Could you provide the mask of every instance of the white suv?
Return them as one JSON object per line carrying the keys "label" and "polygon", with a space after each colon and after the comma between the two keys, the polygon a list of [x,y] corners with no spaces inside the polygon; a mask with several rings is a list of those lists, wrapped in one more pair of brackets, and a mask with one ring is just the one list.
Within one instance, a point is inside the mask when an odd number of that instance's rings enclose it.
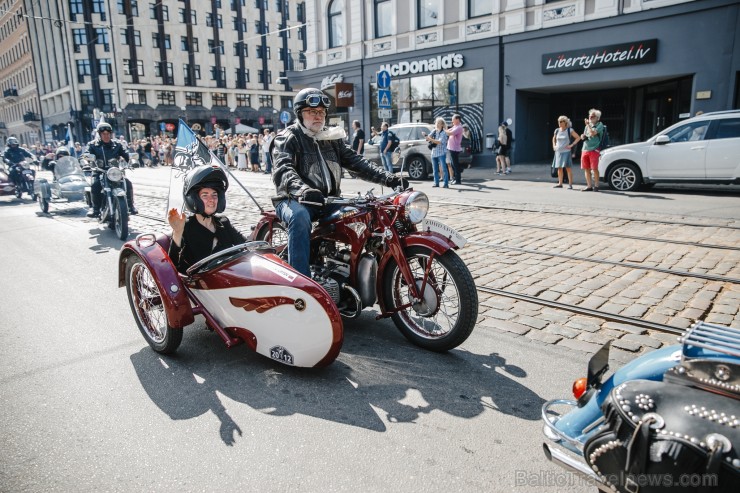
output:
{"label": "white suv", "polygon": [[599,163],[600,176],[612,189],[623,191],[633,191],[641,186],[664,182],[705,183],[718,183],[723,184],[740,183],[740,110],[707,113],[682,121],[660,132],[644,142],[616,146],[603,151]]}

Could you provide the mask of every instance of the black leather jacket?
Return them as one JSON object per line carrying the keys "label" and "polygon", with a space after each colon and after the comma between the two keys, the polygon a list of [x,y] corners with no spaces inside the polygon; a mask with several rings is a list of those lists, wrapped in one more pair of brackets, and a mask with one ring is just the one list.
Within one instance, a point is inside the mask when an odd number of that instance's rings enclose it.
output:
{"label": "black leather jacket", "polygon": [[26,158],[28,158],[32,160],[36,160],[36,157],[28,151],[20,146],[16,147],[10,147],[9,145],[2,156],[13,164],[18,164]]}
{"label": "black leather jacket", "polygon": [[108,161],[112,159],[123,158],[127,163],[129,160],[128,154],[120,142],[113,140],[105,144],[101,139],[96,139],[88,143],[87,149],[89,153],[94,154],[97,160],[102,160],[104,169],[108,168]]}
{"label": "black leather jacket", "polygon": [[271,146],[271,151],[273,162],[273,172],[272,177],[278,193],[272,200],[274,205],[287,198],[299,199],[307,189],[315,189],[320,191],[326,196],[341,196],[341,185],[342,167],[350,170],[365,180],[387,186],[391,180],[398,179],[394,175],[373,164],[354,152],[342,139],[330,140],[317,140],[306,134],[297,123],[288,127],[275,137]]}

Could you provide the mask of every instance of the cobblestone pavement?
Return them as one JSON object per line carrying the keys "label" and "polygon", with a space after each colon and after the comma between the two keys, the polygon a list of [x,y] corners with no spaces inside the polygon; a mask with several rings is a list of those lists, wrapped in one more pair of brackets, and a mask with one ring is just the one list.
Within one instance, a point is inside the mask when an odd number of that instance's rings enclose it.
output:
{"label": "cobblestone pavement", "polygon": [[[456,229],[471,242],[458,252],[470,269],[478,285],[654,322],[683,330],[697,319],[740,328],[740,284],[731,281],[740,278],[740,244],[740,221],[729,219],[671,217],[643,212],[615,212],[591,208],[582,214],[567,207],[550,207],[545,211],[540,207],[489,200],[443,197],[426,182],[413,185],[431,195],[430,215]],[[612,341],[614,358],[626,361],[641,352],[677,342],[674,335],[497,295],[479,292],[480,306],[477,330],[504,331],[535,341],[592,353],[607,341]],[[134,171],[130,176],[135,186],[140,215],[131,219],[132,237],[141,232],[168,231],[163,219],[166,206],[168,169]],[[259,217],[257,206],[232,182],[227,213],[239,229],[247,233]],[[262,207],[271,208],[270,196],[275,192],[267,175],[236,171],[238,177],[250,190]],[[621,265],[596,263],[596,259],[662,269],[720,276],[727,280],[703,279]],[[373,187],[358,180],[346,179],[343,183],[345,195]],[[77,218],[84,215],[77,205],[57,205],[56,214]],[[577,260],[555,257],[549,253],[578,256]],[[650,221],[672,221],[692,224],[687,226]]]}

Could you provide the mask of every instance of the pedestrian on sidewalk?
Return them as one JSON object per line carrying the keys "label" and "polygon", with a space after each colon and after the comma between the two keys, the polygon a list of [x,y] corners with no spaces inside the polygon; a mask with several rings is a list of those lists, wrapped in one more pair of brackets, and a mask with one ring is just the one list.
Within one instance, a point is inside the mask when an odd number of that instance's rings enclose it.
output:
{"label": "pedestrian on sidewalk", "polygon": [[509,152],[510,143],[507,131],[506,133],[507,126],[506,122],[502,122],[498,128],[498,146],[496,150],[496,167],[498,175],[505,174],[507,167],[506,158]]}
{"label": "pedestrian on sidewalk", "polygon": [[554,188],[563,188],[564,169],[566,170],[568,178],[568,188],[572,189],[573,180],[572,169],[572,160],[571,151],[576,144],[580,141],[580,137],[573,129],[570,121],[567,116],[563,115],[558,117],[558,127],[555,131],[552,140],[554,155],[552,166],[557,169],[558,179],[558,183]]}
{"label": "pedestrian on sidewalk", "polygon": [[585,126],[581,138],[584,142],[581,158],[581,167],[584,171],[587,187],[581,191],[599,191],[599,174],[598,165],[600,156],[600,152],[599,148],[604,130],[604,124],[600,121],[601,115],[601,111],[593,108],[589,110],[589,116],[584,120]]}
{"label": "pedestrian on sidewalk", "polygon": [[448,168],[446,162],[447,145],[448,137],[446,133],[446,123],[443,118],[439,117],[435,120],[436,129],[430,134],[424,136],[431,149],[432,168],[433,172],[434,183],[433,187],[439,187],[440,169],[442,170],[443,178],[443,188],[449,188],[449,177]]}
{"label": "pedestrian on sidewalk", "polygon": [[449,138],[447,142],[447,149],[450,155],[450,159],[452,166],[452,170],[454,174],[454,178],[453,185],[461,184],[461,171],[459,161],[459,155],[462,150],[461,144],[463,133],[463,129],[460,115],[455,113],[452,117],[452,127],[444,130]]}

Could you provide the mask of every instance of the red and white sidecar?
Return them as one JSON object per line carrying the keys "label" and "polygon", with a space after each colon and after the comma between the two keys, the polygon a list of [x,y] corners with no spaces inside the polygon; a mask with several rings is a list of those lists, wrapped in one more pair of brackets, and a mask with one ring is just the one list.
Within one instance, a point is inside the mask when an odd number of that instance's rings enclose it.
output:
{"label": "red and white sidecar", "polygon": [[267,243],[258,241],[245,243],[216,253],[193,265],[186,275],[179,274],[167,253],[171,237],[163,235],[143,234],[123,245],[119,260],[119,287],[126,287],[131,308],[140,331],[153,349],[161,353],[173,353],[181,342],[184,328],[194,322],[196,315],[203,315],[208,326],[221,336],[228,348],[243,342],[258,353],[285,364],[302,367],[321,367],[330,364],[339,354],[343,340],[343,329],[340,313],[329,295],[319,284],[300,274],[278,257]]}

